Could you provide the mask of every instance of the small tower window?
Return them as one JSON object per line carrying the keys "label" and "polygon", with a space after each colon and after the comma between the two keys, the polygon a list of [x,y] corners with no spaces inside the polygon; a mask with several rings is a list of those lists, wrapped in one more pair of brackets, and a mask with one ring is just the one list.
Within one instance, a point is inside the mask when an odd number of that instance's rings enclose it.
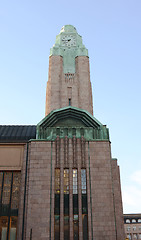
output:
{"label": "small tower window", "polygon": [[71,104],[72,94],[72,87],[68,87],[67,90],[67,95],[68,101],[68,105],[71,106],[72,102]]}
{"label": "small tower window", "polygon": [[69,106],[71,106],[71,98],[67,99],[69,100]]}

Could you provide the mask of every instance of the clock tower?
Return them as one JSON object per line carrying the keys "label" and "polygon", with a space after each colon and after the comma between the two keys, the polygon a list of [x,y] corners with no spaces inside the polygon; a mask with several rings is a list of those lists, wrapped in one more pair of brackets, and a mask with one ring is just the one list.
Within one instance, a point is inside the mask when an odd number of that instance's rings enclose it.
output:
{"label": "clock tower", "polygon": [[65,25],[60,31],[59,35],[56,36],[56,40],[54,46],[50,49],[49,66],[49,73],[47,85],[46,96],[46,116],[53,110],[58,109],[64,107],[71,106],[87,110],[89,113],[93,114],[92,94],[90,78],[89,63],[88,51],[83,44],[81,36],[77,32],[75,27],[71,25]]}
{"label": "clock tower", "polygon": [[[4,188],[1,199],[0,204],[3,210],[0,216],[0,236],[4,239],[10,240],[15,230],[14,220],[18,214],[17,239],[26,240],[100,240],[124,240],[124,232],[122,203],[119,168],[117,163],[117,159],[113,159],[111,153],[111,144],[108,128],[96,119],[93,115],[92,93],[90,79],[88,51],[83,44],[80,36],[72,25],[65,25],[57,36],[56,41],[50,51],[49,64],[49,75],[47,84],[46,101],[46,115],[36,126],[25,128],[18,126],[12,130],[2,129],[1,140],[7,133],[7,143],[9,143],[9,136],[11,136],[11,145],[9,145],[9,154],[8,158],[4,157],[7,153],[7,144],[3,151],[3,155],[0,156],[0,162],[3,167],[3,172],[0,176],[0,190]],[[16,161],[21,162],[21,186],[17,180],[20,176],[12,172]],[[5,173],[5,164],[11,163],[12,155],[13,157],[13,165],[11,172]],[[16,186],[19,186],[20,192],[19,207],[16,201],[17,197]],[[19,143],[21,148],[21,138],[23,147],[20,155],[16,144]],[[7,238],[3,238],[6,230],[6,226],[8,226]],[[13,145],[13,138],[15,142],[15,150],[10,150]],[[8,195],[11,202],[7,204]],[[16,155],[19,156],[19,160],[15,160]],[[7,178],[11,180],[11,186]],[[5,158],[9,160],[5,163]],[[15,151],[15,156],[12,154]],[[14,229],[10,230],[11,229],[14,225]],[[1,231],[1,224],[3,228]]]}

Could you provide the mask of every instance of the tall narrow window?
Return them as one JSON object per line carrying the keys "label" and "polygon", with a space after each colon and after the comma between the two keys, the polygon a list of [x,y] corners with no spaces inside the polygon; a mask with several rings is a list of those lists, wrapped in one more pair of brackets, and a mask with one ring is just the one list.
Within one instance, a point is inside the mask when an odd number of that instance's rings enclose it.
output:
{"label": "tall narrow window", "polygon": [[16,235],[17,223],[17,217],[11,217],[10,222],[11,227],[10,230],[10,240],[12,240],[16,239]]}
{"label": "tall narrow window", "polygon": [[3,217],[5,216],[1,217],[0,218],[0,239],[5,240],[7,239],[7,235],[8,223],[8,217]]}
{"label": "tall narrow window", "polygon": [[4,175],[4,185],[3,189],[2,204],[4,205],[5,209],[7,208],[10,201],[10,195],[11,187],[11,183],[12,173],[10,172],[6,172]]}
{"label": "tall narrow window", "polygon": [[20,182],[20,172],[12,172],[8,171],[10,172],[0,172],[0,239],[5,240],[16,240],[17,238],[17,229],[18,209],[19,196]]}
{"label": "tall narrow window", "polygon": [[69,106],[71,106],[72,92],[72,87],[68,87],[67,89],[68,95],[68,102]]}
{"label": "tall narrow window", "polygon": [[74,236],[74,240],[78,240],[79,238],[79,233],[78,218],[78,178],[77,169],[73,169],[73,226]]}
{"label": "tall narrow window", "polygon": [[83,232],[83,240],[87,240],[88,238],[88,214],[87,199],[87,194],[86,179],[86,169],[81,169],[81,185],[82,201],[82,216]]}
{"label": "tall narrow window", "polygon": [[67,99],[69,100],[69,106],[71,106],[71,98]]}
{"label": "tall narrow window", "polygon": [[[14,212],[17,213],[18,209],[18,201],[19,203],[18,198],[19,194],[20,182],[20,173],[16,172],[18,173],[14,173],[13,175],[13,179],[12,194],[11,206],[11,210],[14,214]],[[13,221],[15,222],[14,219]]]}
{"label": "tall narrow window", "polygon": [[1,202],[1,198],[2,188],[3,177],[3,173],[1,172],[0,172],[0,200]]}
{"label": "tall narrow window", "polygon": [[69,169],[64,169],[64,240],[69,240]]}
{"label": "tall narrow window", "polygon": [[55,217],[54,222],[55,227],[54,230],[55,235],[54,233],[55,240],[60,240],[60,169],[55,169],[55,199],[54,214]]}

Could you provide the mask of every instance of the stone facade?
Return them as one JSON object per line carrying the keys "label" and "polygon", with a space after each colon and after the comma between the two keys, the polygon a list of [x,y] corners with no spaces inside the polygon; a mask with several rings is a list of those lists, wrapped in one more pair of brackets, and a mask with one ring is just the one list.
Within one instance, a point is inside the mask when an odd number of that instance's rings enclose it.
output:
{"label": "stone facade", "polygon": [[[49,58],[49,76],[47,85],[46,100],[46,115],[37,126],[16,126],[11,128],[7,127],[2,128],[3,133],[0,137],[1,142],[0,155],[0,225],[0,239],[7,240],[11,238],[15,240],[104,240],[125,240],[123,221],[122,204],[119,169],[116,159],[112,159],[111,154],[111,145],[109,137],[109,131],[106,126],[100,123],[93,115],[92,91],[90,79],[88,51],[83,44],[81,36],[77,34],[76,30],[72,25],[67,25],[62,28],[60,33],[56,38],[56,42],[51,50],[51,54]],[[20,187],[16,182],[17,172],[21,174]]]}
{"label": "stone facade", "polygon": [[[81,184],[80,175],[82,168],[86,168],[87,176],[88,217],[88,233],[89,239],[102,240],[102,239],[109,240],[119,240],[124,239],[123,216],[121,212],[122,208],[121,197],[118,196],[119,185],[119,176],[118,167],[116,161],[111,159],[110,143],[107,141],[100,141],[92,142],[85,141],[83,137],[80,139],[75,138],[71,139],[67,138],[61,139],[58,137],[55,142],[33,141],[29,145],[27,185],[26,204],[25,227],[25,239],[30,240],[32,228],[32,238],[36,240],[39,239],[43,240],[54,239],[54,185],[55,181],[54,176],[55,168],[60,168],[61,172],[61,191],[60,196],[62,200],[60,202],[60,240],[64,240],[63,203],[63,169],[67,167],[70,171],[70,177],[69,181],[70,191],[69,197],[70,203],[69,209],[70,213],[69,217],[70,221],[70,239],[73,239],[73,226],[72,222],[73,216],[73,207],[72,205],[73,199],[72,188],[73,190],[72,181],[72,171],[74,167],[78,169],[78,187],[79,223],[79,239],[83,239],[82,218]],[[21,239],[21,232],[20,228],[22,224],[19,225],[19,239]],[[112,176],[117,183],[118,187],[117,188],[112,180]],[[19,214],[19,223],[21,223],[20,218],[23,218],[22,214]],[[21,198],[21,210],[23,203],[23,198]],[[22,189],[24,189],[24,181],[22,181]],[[23,180],[25,176],[23,171]],[[24,163],[26,160],[26,156],[25,158]]]}

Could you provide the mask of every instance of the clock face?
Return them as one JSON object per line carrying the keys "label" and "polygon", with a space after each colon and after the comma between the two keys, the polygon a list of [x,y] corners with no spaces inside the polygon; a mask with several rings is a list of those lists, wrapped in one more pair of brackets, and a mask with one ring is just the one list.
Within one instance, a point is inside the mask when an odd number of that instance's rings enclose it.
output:
{"label": "clock face", "polygon": [[76,46],[76,37],[72,35],[64,35],[62,38],[62,46],[68,46],[66,47]]}

